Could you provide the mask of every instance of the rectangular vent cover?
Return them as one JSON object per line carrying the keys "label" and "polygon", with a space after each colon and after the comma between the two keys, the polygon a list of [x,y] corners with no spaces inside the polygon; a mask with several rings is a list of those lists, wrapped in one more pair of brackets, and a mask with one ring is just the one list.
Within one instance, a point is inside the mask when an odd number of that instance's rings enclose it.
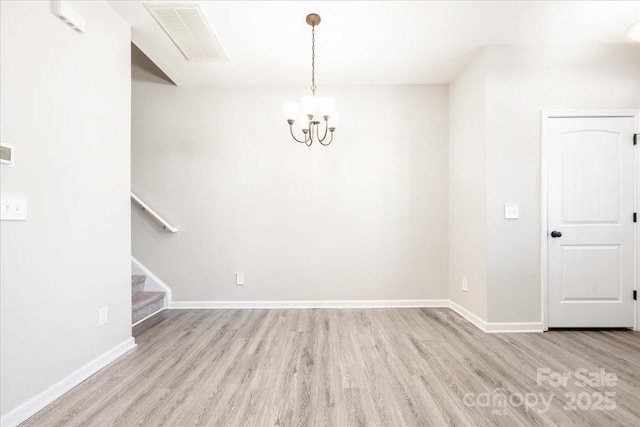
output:
{"label": "rectangular vent cover", "polygon": [[12,145],[0,143],[0,165],[9,166],[14,166],[15,162],[15,149]]}
{"label": "rectangular vent cover", "polygon": [[188,61],[204,61],[208,60],[219,61],[228,61],[228,58],[217,39],[199,6],[195,4],[189,5],[145,4],[146,8],[178,48]]}

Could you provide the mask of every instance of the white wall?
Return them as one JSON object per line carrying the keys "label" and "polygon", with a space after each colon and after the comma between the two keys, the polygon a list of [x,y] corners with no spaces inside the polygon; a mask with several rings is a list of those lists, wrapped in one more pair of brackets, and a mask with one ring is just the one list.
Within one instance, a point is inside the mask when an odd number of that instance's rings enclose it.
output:
{"label": "white wall", "polygon": [[[484,50],[480,50],[449,86],[449,115],[450,119],[449,146],[449,296],[452,301],[486,321],[487,317],[487,248],[486,153],[486,62]],[[462,277],[467,277],[468,292],[462,291]]]}
{"label": "white wall", "polygon": [[[485,48],[487,59],[486,99],[487,103],[486,130],[487,154],[488,322],[541,322],[540,279],[540,111],[547,109],[613,109],[640,108],[638,69],[640,65],[640,57],[637,45],[575,46],[538,49],[525,47],[494,46]],[[504,220],[503,204],[513,202],[520,204],[520,220]]]}
{"label": "white wall", "polygon": [[[87,34],[78,35],[50,13],[50,1],[1,2],[0,36],[1,140],[16,146],[16,164],[14,168],[0,167],[1,192],[26,195],[28,199],[28,222],[0,222],[1,344],[1,414],[5,414],[103,353],[131,337],[130,264],[130,33],[128,26],[105,2],[94,1],[73,3],[73,8],[87,19]],[[109,324],[97,327],[98,308],[109,306]]]}
{"label": "white wall", "polygon": [[[426,299],[447,298],[447,146],[448,121],[447,86],[320,87],[321,93],[335,96],[342,119],[332,146],[305,147],[292,141],[280,109],[283,102],[306,94],[306,88],[282,87],[177,87],[149,78],[133,82],[132,184],[134,192],[181,230],[175,235],[166,234],[141,211],[133,209],[133,255],[171,287],[174,301]],[[246,286],[235,286],[235,272],[245,272]]]}
{"label": "white wall", "polygon": [[[491,46],[483,48],[450,85],[450,156],[449,163],[450,213],[449,290],[451,299],[482,319],[491,322],[541,322],[540,231],[541,224],[540,201],[540,111],[547,109],[613,109],[640,108],[640,50],[636,45],[626,45],[545,47]],[[504,220],[504,203],[519,203],[520,220]],[[465,274],[469,279],[469,293],[461,292],[461,278]]]}
{"label": "white wall", "polygon": [[[294,92],[304,94],[304,88],[176,88],[157,77],[139,72],[134,87],[133,189],[182,229],[176,236],[163,233],[138,210],[133,213],[134,254],[174,288],[176,301],[245,300],[449,298],[488,322],[540,322],[540,111],[553,108],[638,108],[638,47],[631,45],[536,48],[528,47],[494,46],[481,49],[448,88],[440,86],[327,88],[339,101],[344,118],[334,146],[305,149],[290,142],[285,126],[276,130],[271,124],[282,120],[278,106]],[[503,204],[511,202],[520,203],[521,219],[514,221],[503,220]],[[248,285],[235,287],[234,272],[244,271]],[[449,101],[449,147],[445,130],[447,97]],[[469,292],[461,292],[461,277],[468,277]],[[442,234],[448,223],[448,237]]]}

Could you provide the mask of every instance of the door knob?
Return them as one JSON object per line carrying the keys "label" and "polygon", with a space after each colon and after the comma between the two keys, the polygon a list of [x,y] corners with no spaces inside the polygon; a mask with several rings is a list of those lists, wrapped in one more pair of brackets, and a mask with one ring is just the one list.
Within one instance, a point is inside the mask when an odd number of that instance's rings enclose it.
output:
{"label": "door knob", "polygon": [[550,235],[551,235],[552,238],[557,238],[562,237],[562,233],[558,231],[552,231]]}

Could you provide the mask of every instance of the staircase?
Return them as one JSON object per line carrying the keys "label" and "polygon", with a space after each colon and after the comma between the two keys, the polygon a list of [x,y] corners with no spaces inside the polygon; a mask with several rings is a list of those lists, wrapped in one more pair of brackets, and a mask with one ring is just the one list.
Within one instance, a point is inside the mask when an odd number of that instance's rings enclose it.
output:
{"label": "staircase", "polygon": [[164,302],[165,292],[150,292],[144,290],[146,276],[142,275],[132,275],[132,325],[139,321],[162,309],[164,306]]}

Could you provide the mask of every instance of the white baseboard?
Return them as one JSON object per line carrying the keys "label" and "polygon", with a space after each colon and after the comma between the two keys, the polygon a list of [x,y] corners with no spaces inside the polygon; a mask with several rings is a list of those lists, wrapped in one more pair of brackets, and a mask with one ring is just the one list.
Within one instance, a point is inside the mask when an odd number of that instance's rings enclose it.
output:
{"label": "white baseboard", "polygon": [[[172,309],[294,309],[317,308],[436,308],[449,307],[484,332],[491,333],[520,333],[543,332],[543,322],[489,323],[458,304],[448,299],[422,299],[400,300],[315,300],[293,301],[173,301],[171,288],[155,275],[132,255],[132,264],[134,269],[147,276],[147,282],[151,288],[164,291],[166,295],[164,300],[165,308]],[[153,315],[139,321],[134,326],[149,318]]]}
{"label": "white baseboard", "polygon": [[284,301],[174,301],[169,305],[168,309],[300,309],[323,308],[446,308],[450,308],[484,332],[491,333],[520,333],[543,332],[542,322],[489,323],[453,301],[445,299],[436,299],[432,300],[338,300]]}
{"label": "white baseboard", "polygon": [[487,328],[486,332],[491,333],[539,333],[543,332],[543,326],[542,322],[515,322],[507,323],[489,322],[487,324]]}
{"label": "white baseboard", "polygon": [[470,322],[483,332],[487,332],[487,322],[481,318],[460,305],[453,301],[449,301],[449,307],[455,312]]}
{"label": "white baseboard", "polygon": [[482,331],[488,333],[534,333],[543,332],[543,326],[542,322],[510,322],[506,323],[494,322],[487,322],[458,304],[450,300],[450,308],[480,329]]}
{"label": "white baseboard", "polygon": [[0,426],[5,427],[13,427],[18,425],[26,420],[50,404],[58,398],[94,374],[132,349],[136,346],[134,338],[131,337],[78,369],[52,386],[0,417]]}
{"label": "white baseboard", "polygon": [[438,307],[449,307],[449,300],[445,299],[436,299],[434,300],[337,300],[295,301],[174,301],[169,306],[170,309],[294,309],[317,308],[415,308]]}
{"label": "white baseboard", "polygon": [[165,292],[164,305],[165,308],[170,306],[172,301],[172,289],[164,282],[154,274],[145,266],[139,261],[135,257],[131,256],[132,265],[139,271],[147,277],[147,279],[145,282],[145,289],[153,291],[161,291]]}
{"label": "white baseboard", "polygon": [[[293,301],[173,301],[171,288],[155,275],[132,255],[132,263],[135,269],[147,276],[147,282],[152,288],[166,292],[165,303],[165,308],[172,309],[294,309],[317,308],[422,308],[449,307],[484,332],[491,333],[520,333],[543,332],[543,322],[490,323],[486,321],[460,305],[448,299],[422,299],[400,300],[315,300]],[[135,324],[137,324],[147,319],[145,318]]]}

